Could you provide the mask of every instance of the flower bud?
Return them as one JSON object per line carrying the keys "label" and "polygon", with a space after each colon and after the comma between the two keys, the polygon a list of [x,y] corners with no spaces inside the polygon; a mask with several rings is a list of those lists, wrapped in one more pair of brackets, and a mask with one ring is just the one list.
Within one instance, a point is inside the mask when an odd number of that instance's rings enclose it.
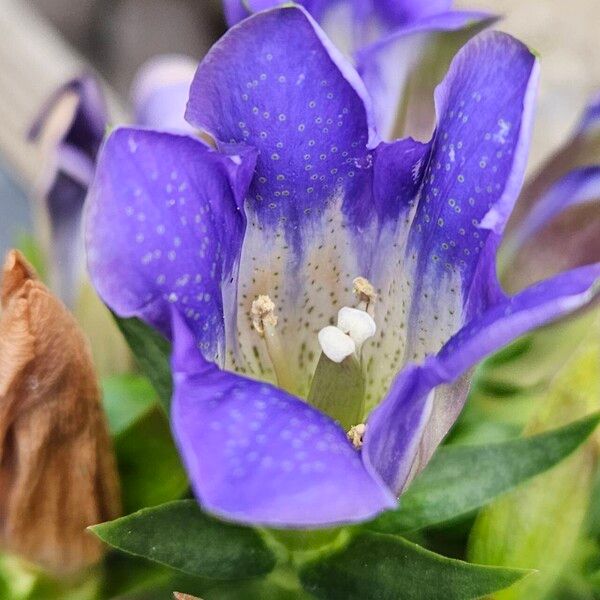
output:
{"label": "flower bud", "polygon": [[[499,600],[536,599],[553,597],[552,592],[577,552],[590,503],[598,461],[598,433],[559,464],[497,499],[480,512],[471,531],[469,543],[469,560],[475,563],[516,568],[535,569],[535,573],[506,590],[493,595]],[[525,429],[525,436],[556,428],[598,410],[600,397],[600,339],[597,322],[591,333],[566,366],[559,371],[548,390],[540,393],[538,400],[538,410]]]}
{"label": "flower bud", "polygon": [[100,394],[88,345],[75,321],[63,305],[38,279],[32,268],[17,251],[11,251],[5,261],[0,296],[2,311],[0,315],[0,542],[4,549],[36,564],[56,575],[66,575],[97,562],[104,552],[101,543],[85,530],[87,526],[120,516],[120,491],[112,447],[100,401]]}

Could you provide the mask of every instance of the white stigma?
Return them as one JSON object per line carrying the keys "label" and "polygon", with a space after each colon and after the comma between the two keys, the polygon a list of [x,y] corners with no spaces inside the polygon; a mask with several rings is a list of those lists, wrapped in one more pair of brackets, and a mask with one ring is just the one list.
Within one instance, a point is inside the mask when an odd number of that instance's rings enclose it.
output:
{"label": "white stigma", "polygon": [[346,358],[356,352],[356,345],[352,338],[336,326],[327,326],[319,331],[318,336],[319,343],[324,354],[333,362],[340,363]]}
{"label": "white stigma", "polygon": [[363,310],[350,307],[344,307],[339,310],[338,315],[337,327],[343,332],[347,334],[355,343],[357,350],[360,350],[364,342],[375,335],[376,331],[376,324],[372,316]]}
{"label": "white stigma", "polygon": [[332,361],[339,363],[352,354],[359,353],[364,342],[375,335],[377,327],[373,317],[374,311],[374,306],[377,296],[371,283],[363,277],[358,277],[353,281],[354,293],[359,301],[358,309],[346,306],[341,308],[338,313],[337,326],[327,326],[318,333],[318,340],[324,354]]}

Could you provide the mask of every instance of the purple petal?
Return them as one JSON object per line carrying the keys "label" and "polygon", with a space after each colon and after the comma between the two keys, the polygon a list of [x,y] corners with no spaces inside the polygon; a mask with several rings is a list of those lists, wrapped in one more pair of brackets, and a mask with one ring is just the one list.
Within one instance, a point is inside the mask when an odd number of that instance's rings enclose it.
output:
{"label": "purple petal", "polygon": [[[368,29],[373,23],[375,17],[386,28],[402,26],[436,14],[448,11],[452,5],[452,0],[392,0],[300,0],[296,3],[302,6],[320,23],[327,13],[340,6],[346,7],[354,13],[358,28]],[[231,26],[253,13],[276,7],[285,4],[285,0],[225,0],[224,5],[227,22]]]}
{"label": "purple petal", "polygon": [[452,338],[438,355],[438,362],[446,380],[454,374],[464,371],[487,355],[527,332],[583,308],[597,298],[600,291],[600,263],[578,268],[532,286],[515,296],[493,307],[479,318],[471,322]]}
{"label": "purple petal", "polygon": [[373,476],[377,475],[398,495],[401,491],[417,455],[424,430],[431,416],[435,394],[434,388],[438,385],[439,379],[434,369],[427,362],[422,366],[411,364],[407,365],[396,378],[383,402],[369,416],[362,452],[363,460],[366,468]]}
{"label": "purple petal", "polygon": [[172,415],[174,433],[196,495],[204,508],[225,518],[248,523],[282,527],[316,527],[365,520],[396,504],[394,496],[364,469],[360,456],[349,443],[343,430],[330,419],[298,399],[275,387],[218,369],[212,364],[204,362],[195,347],[195,342],[177,315],[174,322],[175,339],[175,355],[173,359],[175,382]]}
{"label": "purple petal", "polygon": [[433,352],[472,315],[482,311],[488,302],[498,295],[491,288],[495,283],[495,249],[522,183],[531,131],[533,107],[538,71],[536,59],[526,47],[506,34],[490,32],[481,34],[468,43],[456,57],[446,78],[436,92],[437,126],[420,201],[408,241],[409,267],[417,284],[413,289],[411,320],[414,325],[409,342],[409,356]]}
{"label": "purple petal", "polygon": [[298,7],[286,7],[257,14],[231,30],[215,45],[201,64],[193,81],[186,117],[193,124],[207,131],[221,142],[250,144],[259,150],[256,175],[250,189],[247,208],[263,226],[282,226],[289,237],[298,239],[303,234],[299,224],[307,224],[319,219],[326,208],[339,199],[347,212],[366,211],[365,189],[371,159],[367,147],[370,134],[366,92],[359,76],[332,45],[305,11]]}
{"label": "purple petal", "polygon": [[[285,0],[224,0],[224,9],[227,22],[230,27],[254,13],[277,7],[286,3]],[[303,6],[319,23],[327,11],[336,5],[347,3],[349,0],[299,0],[296,4]]]}
{"label": "purple petal", "polygon": [[[223,8],[228,26],[230,27],[249,16],[250,13],[245,5],[244,0],[223,0]],[[276,0],[273,1],[274,4]]]}
{"label": "purple petal", "polygon": [[106,303],[121,316],[138,316],[169,335],[171,308],[177,308],[185,316],[201,348],[210,360],[222,360],[224,344],[224,295],[236,293],[234,272],[239,256],[245,223],[237,205],[246,188],[255,155],[247,149],[245,155],[229,157],[214,151],[192,137],[124,128],[115,131],[106,142],[98,164],[95,182],[90,192],[87,219],[87,243],[89,271],[97,290]]}
{"label": "purple petal", "polygon": [[577,269],[531,287],[516,296],[498,304],[479,317],[470,322],[447,342],[437,356],[429,358],[421,367],[409,366],[399,375],[381,406],[372,413],[368,423],[363,455],[367,468],[378,475],[393,489],[399,492],[405,487],[409,479],[424,467],[462,409],[468,388],[467,380],[470,369],[484,357],[529,331],[571,314],[595,302],[600,294],[600,264]]}
{"label": "purple petal", "polygon": [[531,119],[532,91],[535,80],[535,59],[525,47],[507,35],[482,34],[467,44],[453,62],[449,73],[437,93],[439,124],[434,138],[427,146],[408,139],[380,146],[374,154],[374,206],[381,215],[387,215],[378,228],[373,252],[369,253],[369,235],[362,237],[363,252],[372,262],[368,275],[378,290],[379,298],[376,311],[378,334],[363,351],[369,368],[367,402],[372,407],[383,397],[396,373],[409,360],[418,361],[428,354],[435,353],[462,325],[468,317],[503,297],[495,275],[495,253],[504,214],[517,193],[523,172]]}
{"label": "purple petal", "polygon": [[450,10],[452,4],[452,0],[428,0],[424,2],[423,0],[373,0],[373,5],[381,20],[385,23],[389,22],[396,26],[402,25],[423,19],[430,16]]}
{"label": "purple petal", "polygon": [[306,394],[320,353],[316,334],[341,307],[352,302],[352,279],[363,274],[361,264],[371,252],[361,242],[367,222],[370,226],[374,214],[372,198],[373,154],[367,147],[369,132],[366,93],[357,73],[333,48],[307,14],[296,6],[256,14],[230,30],[211,50],[199,68],[192,86],[187,118],[216,137],[222,149],[229,144],[250,144],[259,150],[256,170],[244,206],[248,221],[239,272],[238,327],[231,349],[235,370],[273,381],[271,362],[252,327],[249,315],[253,299],[262,294],[269,295],[276,304],[277,332],[285,342],[285,350],[297,395]]}
{"label": "purple petal", "polygon": [[380,222],[380,227],[385,227],[392,223],[403,229],[408,229],[410,209],[417,206],[420,188],[422,184],[422,174],[431,154],[431,145],[419,142],[407,138],[391,143],[381,143],[374,152],[373,203],[374,211]]}
{"label": "purple petal", "polygon": [[[452,58],[468,39],[493,23],[497,18],[486,13],[453,11],[435,14],[432,10],[429,16],[422,15],[419,20],[410,20],[400,28],[395,29],[361,50],[356,55],[357,68],[373,98],[377,125],[380,135],[387,140],[407,135],[422,140],[429,139],[435,123],[435,112],[433,102],[434,88],[446,72]],[[430,4],[419,2],[421,6]]]}
{"label": "purple petal", "polygon": [[135,111],[136,124],[161,131],[168,131],[174,133],[190,133],[195,130],[185,120],[184,115],[190,87],[197,65],[196,61],[186,56],[174,55],[167,55],[154,58],[144,65],[138,73],[133,85],[131,94]]}
{"label": "purple petal", "polygon": [[590,100],[584,112],[576,130],[576,133],[580,135],[585,134],[600,127],[600,92],[597,92]]}
{"label": "purple petal", "polygon": [[79,280],[82,274],[82,242],[80,232],[82,210],[88,186],[93,178],[95,159],[104,135],[107,119],[106,109],[100,86],[95,77],[84,75],[61,86],[49,100],[34,123],[29,133],[29,139],[43,142],[51,148],[48,160],[49,172],[43,176],[48,185],[42,190],[48,215],[51,239],[50,253],[52,257],[51,272],[52,287],[68,306],[73,306]]}
{"label": "purple petal", "polygon": [[504,244],[502,256],[503,272],[503,284],[508,291],[517,291],[535,282],[572,268],[600,261],[600,167],[585,167],[571,172],[556,183],[532,208],[530,212],[512,232],[511,236]]}
{"label": "purple petal", "polygon": [[406,362],[405,354],[407,329],[413,282],[412,275],[406,267],[406,243],[419,201],[424,171],[428,163],[431,146],[408,138],[392,143],[381,143],[374,153],[371,209],[375,218],[356,243],[361,260],[360,273],[369,279],[377,291],[378,298],[375,308],[376,334],[362,349],[363,364],[367,365],[367,409],[371,409],[381,401],[394,377]]}
{"label": "purple petal", "polygon": [[[44,134],[50,118],[58,120],[52,124],[56,128],[54,134],[57,144],[67,145],[79,150],[93,161],[98,151],[103,138],[107,122],[107,116],[106,107],[99,82],[92,75],[84,75],[66,83],[57,90],[43,108],[30,130],[28,139],[39,140]],[[75,99],[74,107],[69,101],[70,97]]]}
{"label": "purple petal", "polygon": [[70,309],[75,306],[80,283],[84,274],[83,243],[81,227],[83,203],[87,194],[87,184],[82,184],[80,180],[74,178],[61,170],[57,172],[52,187],[47,193],[47,201],[50,216],[49,223],[50,227],[51,243],[49,250],[51,258],[50,273],[52,289]]}

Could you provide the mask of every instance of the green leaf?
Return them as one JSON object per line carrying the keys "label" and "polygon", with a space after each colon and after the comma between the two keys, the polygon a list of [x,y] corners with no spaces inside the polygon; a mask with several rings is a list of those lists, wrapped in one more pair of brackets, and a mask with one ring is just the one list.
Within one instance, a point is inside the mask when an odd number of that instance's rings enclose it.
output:
{"label": "green leaf", "polygon": [[138,364],[142,371],[149,379],[153,385],[158,395],[162,405],[168,414],[172,392],[172,380],[169,360],[171,349],[170,343],[159,333],[137,318],[122,318],[113,314],[117,324],[133,353]]}
{"label": "green leaf", "polygon": [[483,596],[511,585],[529,573],[528,571],[479,566],[444,557],[424,549],[406,540],[393,536],[364,532],[356,537],[341,551],[307,564],[301,569],[300,578],[304,587],[318,598],[326,600],[440,600],[466,600]]}
{"label": "green leaf", "polygon": [[189,486],[187,477],[172,439],[168,422],[163,412],[157,407],[147,413],[114,439],[114,445],[120,475],[124,509],[129,512],[179,499],[187,492]]}
{"label": "green leaf", "polygon": [[155,406],[156,392],[146,378],[133,374],[124,374],[104,377],[101,381],[104,408],[107,415],[110,431],[113,436],[120,434]]}
{"label": "green leaf", "polygon": [[468,513],[485,505],[497,496],[512,489],[520,483],[552,467],[579,447],[594,430],[600,419],[600,413],[596,413],[567,426],[535,436],[482,446],[452,446],[440,448],[427,468],[420,474],[403,495],[398,509],[385,513],[368,525],[369,529],[382,532],[401,533],[441,523]]}
{"label": "green leaf", "polygon": [[105,559],[105,571],[109,576],[103,578],[100,598],[117,598],[128,597],[166,586],[170,583],[173,578],[174,572],[169,568],[149,562],[143,559],[119,552],[112,552]]}
{"label": "green leaf", "polygon": [[195,576],[224,580],[241,579],[265,574],[271,571],[275,564],[275,557],[256,530],[224,522],[204,513],[195,500],[183,500],[144,510],[116,520],[91,527],[92,531],[107,544],[131,554],[145,558]]}

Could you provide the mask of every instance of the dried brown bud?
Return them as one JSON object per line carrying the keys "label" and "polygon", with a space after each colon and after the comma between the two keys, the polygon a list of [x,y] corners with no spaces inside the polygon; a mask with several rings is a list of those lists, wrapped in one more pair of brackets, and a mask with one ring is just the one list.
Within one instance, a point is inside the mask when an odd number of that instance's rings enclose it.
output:
{"label": "dried brown bud", "polygon": [[94,563],[103,555],[103,545],[86,530],[87,526],[115,518],[120,515],[120,492],[111,441],[100,402],[100,394],[88,345],[74,319],[59,300],[38,280],[33,269],[17,251],[11,251],[5,261],[0,296],[2,311],[0,315],[0,541],[5,549],[21,556],[56,574],[67,575]]}

